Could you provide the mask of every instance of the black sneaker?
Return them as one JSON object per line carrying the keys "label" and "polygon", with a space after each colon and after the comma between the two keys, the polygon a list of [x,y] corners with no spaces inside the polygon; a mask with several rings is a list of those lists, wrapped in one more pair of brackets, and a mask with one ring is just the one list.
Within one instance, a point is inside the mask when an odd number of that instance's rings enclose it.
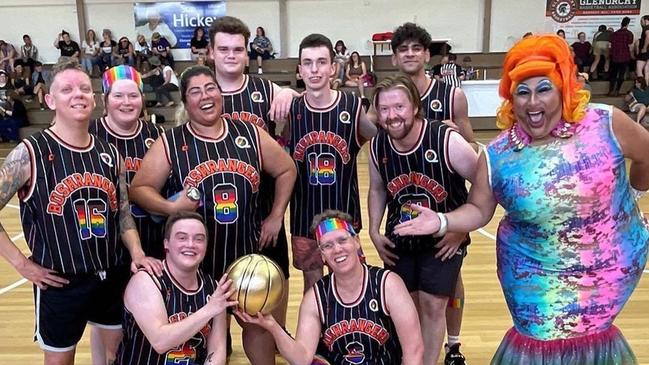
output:
{"label": "black sneaker", "polygon": [[447,344],[445,344],[446,355],[445,356],[444,365],[467,365],[466,360],[464,356],[460,351],[460,343],[457,343],[450,346]]}

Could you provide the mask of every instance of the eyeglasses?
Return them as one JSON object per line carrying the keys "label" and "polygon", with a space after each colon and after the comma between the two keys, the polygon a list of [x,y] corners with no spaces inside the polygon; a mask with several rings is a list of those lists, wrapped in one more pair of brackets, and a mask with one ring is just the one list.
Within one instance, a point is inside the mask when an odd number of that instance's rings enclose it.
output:
{"label": "eyeglasses", "polygon": [[342,237],[341,237],[335,240],[320,243],[319,246],[320,250],[324,252],[333,250],[336,244],[340,246],[342,246],[351,243],[352,241],[353,236],[349,235],[346,236]]}
{"label": "eyeglasses", "polygon": [[192,98],[197,98],[201,97],[203,93],[207,94],[209,96],[215,96],[219,91],[218,86],[215,84],[208,84],[203,90],[199,87],[194,87],[190,88],[187,92],[187,95]]}

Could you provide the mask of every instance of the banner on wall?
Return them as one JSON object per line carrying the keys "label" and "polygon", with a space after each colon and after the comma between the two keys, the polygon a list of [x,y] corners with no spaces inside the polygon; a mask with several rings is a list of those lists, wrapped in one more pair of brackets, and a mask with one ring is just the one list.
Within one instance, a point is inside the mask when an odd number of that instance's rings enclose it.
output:
{"label": "banner on wall", "polygon": [[168,40],[172,48],[181,49],[186,49],[190,48],[190,42],[196,28],[201,27],[205,29],[205,34],[207,34],[207,30],[213,21],[225,15],[226,7],[225,1],[204,1],[200,2],[169,2],[147,3],[134,3],[135,31],[136,35],[142,34],[150,43],[152,34],[157,32]]}
{"label": "banner on wall", "polygon": [[555,32],[560,29],[564,29],[567,39],[576,41],[578,32],[585,32],[588,40],[592,40],[592,36],[596,33],[599,26],[604,25],[615,30],[619,29],[622,18],[626,16],[631,17],[631,22],[629,28],[635,28],[634,24],[639,24],[639,18],[641,6],[641,0],[546,0],[546,23],[549,23],[547,28],[553,29]]}

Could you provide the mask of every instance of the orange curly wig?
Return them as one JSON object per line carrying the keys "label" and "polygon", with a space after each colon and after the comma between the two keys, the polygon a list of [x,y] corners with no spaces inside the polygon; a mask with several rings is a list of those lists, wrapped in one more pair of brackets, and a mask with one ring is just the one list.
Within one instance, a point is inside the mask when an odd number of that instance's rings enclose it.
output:
{"label": "orange curly wig", "polygon": [[546,76],[560,89],[562,97],[562,116],[565,121],[572,123],[578,122],[585,116],[585,109],[590,99],[590,93],[582,89],[583,85],[576,80],[576,67],[569,47],[565,40],[555,35],[539,35],[525,38],[521,40],[512,47],[505,57],[503,75],[499,87],[499,95],[504,99],[497,113],[497,126],[502,129],[509,129],[515,121],[512,102],[514,89],[520,82],[532,77]]}

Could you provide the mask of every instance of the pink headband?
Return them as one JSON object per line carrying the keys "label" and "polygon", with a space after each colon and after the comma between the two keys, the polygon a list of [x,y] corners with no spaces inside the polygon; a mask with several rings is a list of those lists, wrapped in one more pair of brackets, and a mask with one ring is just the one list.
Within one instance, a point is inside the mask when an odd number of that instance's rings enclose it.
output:
{"label": "pink headband", "polygon": [[326,233],[341,229],[347,231],[352,235],[356,235],[355,231],[350,223],[342,219],[333,217],[334,218],[328,218],[320,222],[316,228],[314,233],[317,241],[320,241],[320,238]]}

